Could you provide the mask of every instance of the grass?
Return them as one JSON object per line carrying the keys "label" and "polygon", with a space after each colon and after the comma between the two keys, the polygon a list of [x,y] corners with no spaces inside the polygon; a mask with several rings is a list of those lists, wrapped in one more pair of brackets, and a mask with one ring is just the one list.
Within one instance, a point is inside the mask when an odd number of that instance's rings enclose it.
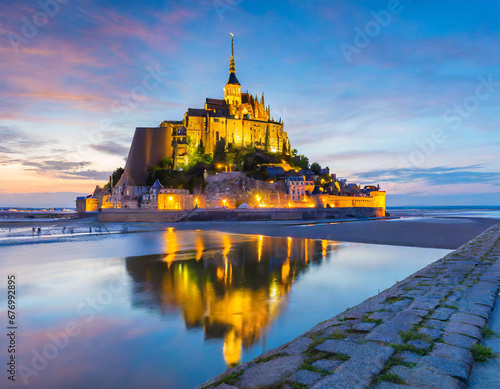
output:
{"label": "grass", "polygon": [[483,328],[482,333],[484,338],[489,339],[498,338],[498,334],[490,328],[489,329],[488,325]]}
{"label": "grass", "polygon": [[305,356],[311,356],[315,355],[320,352],[316,350],[315,351],[315,347],[324,342],[324,339],[320,338],[313,339],[313,342],[309,345],[307,350],[302,354]]}
{"label": "grass", "polygon": [[372,382],[372,386],[380,383],[383,381],[387,381],[395,383],[404,384],[405,382],[398,375],[388,372],[395,366],[402,365],[408,367],[414,367],[417,365],[414,363],[410,363],[404,362],[401,357],[391,356],[387,362],[385,363],[384,367],[380,373]]}
{"label": "grass", "polygon": [[482,363],[486,362],[490,359],[496,358],[499,355],[496,353],[490,348],[480,344],[474,344],[476,345],[472,346],[470,350],[471,350],[473,357],[476,362],[480,362]]}
{"label": "grass", "polygon": [[308,386],[304,384],[296,382],[295,382],[291,384],[291,388],[294,389],[308,389]]}
{"label": "grass", "polygon": [[346,361],[350,359],[350,357],[349,356],[344,354],[338,353],[339,354],[334,354],[332,358],[336,360],[342,361]]}
{"label": "grass", "polygon": [[342,354],[338,354],[327,352],[315,350],[316,344],[317,342],[321,343],[326,339],[318,339],[310,345],[307,351],[302,354],[307,357],[303,362],[300,368],[304,370],[308,370],[319,373],[323,376],[333,374],[328,371],[324,369],[313,366],[311,365],[319,360],[325,359],[345,361],[351,358],[346,355]]}
{"label": "grass", "polygon": [[338,340],[342,340],[346,338],[347,336],[347,335],[339,331],[333,331],[331,334],[323,338],[323,340],[331,339]]}
{"label": "grass", "polygon": [[413,340],[422,340],[430,343],[431,340],[429,335],[419,332],[414,329],[404,332],[399,332],[399,335],[402,340],[406,343]]}
{"label": "grass", "polygon": [[414,346],[406,344],[402,345],[398,344],[390,344],[390,346],[394,348],[397,354],[398,353],[404,351],[408,351],[413,352],[420,355],[427,355],[429,351],[421,349],[420,349]]}
{"label": "grass", "polygon": [[286,356],[288,355],[284,353],[278,353],[267,357],[263,358],[260,357],[255,360],[256,363],[260,363],[267,362],[273,359]]}
{"label": "grass", "polygon": [[458,308],[454,306],[446,304],[443,304],[439,307],[453,309],[458,310]]}
{"label": "grass", "polygon": [[309,357],[308,358],[304,360],[302,365],[305,366],[310,365],[320,359],[326,359],[332,356],[332,354],[330,353],[320,351],[312,350],[313,351],[308,351],[302,354],[307,357]]}
{"label": "grass", "polygon": [[346,339],[347,335],[339,331],[332,331],[331,335],[321,337],[311,336],[308,337],[314,341],[308,346],[307,352],[306,350],[303,354],[303,355],[307,356],[311,356],[315,355],[320,352],[314,349],[320,344],[329,339],[337,340],[341,340]]}
{"label": "grass", "polygon": [[324,377],[328,375],[329,375],[333,374],[331,373],[325,369],[316,367],[311,365],[306,365],[308,364],[303,363],[300,368],[300,369],[305,370],[307,370],[315,372],[320,373],[322,377]]}
{"label": "grass", "polygon": [[402,378],[397,375],[393,373],[384,373],[386,374],[379,375],[378,378],[381,381],[387,381],[398,384],[405,384],[405,382]]}
{"label": "grass", "polygon": [[397,302],[403,300],[403,297],[402,297],[390,296],[392,297],[388,297],[383,301],[390,304],[391,303]]}
{"label": "grass", "polygon": [[362,322],[367,323],[372,323],[381,324],[383,321],[380,319],[372,319],[367,316],[368,315],[363,315],[362,318]]}
{"label": "grass", "polygon": [[238,382],[245,371],[242,368],[242,370],[235,372],[233,372],[224,377],[215,383],[209,386],[210,387],[216,387],[222,384],[232,385]]}

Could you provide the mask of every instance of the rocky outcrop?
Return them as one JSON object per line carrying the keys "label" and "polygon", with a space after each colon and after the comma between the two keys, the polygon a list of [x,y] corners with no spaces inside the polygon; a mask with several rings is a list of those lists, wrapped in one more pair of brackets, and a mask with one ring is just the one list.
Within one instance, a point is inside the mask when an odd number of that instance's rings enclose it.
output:
{"label": "rocky outcrop", "polygon": [[279,194],[284,202],[285,189],[283,181],[272,183],[266,181],[262,181],[240,175],[239,177],[218,181],[209,182],[205,189],[204,194],[207,207],[221,206],[223,200],[227,200],[229,207],[238,207],[241,203],[246,203],[255,205],[257,201],[257,196],[269,203],[268,196],[275,195],[276,199],[269,199],[276,202]]}

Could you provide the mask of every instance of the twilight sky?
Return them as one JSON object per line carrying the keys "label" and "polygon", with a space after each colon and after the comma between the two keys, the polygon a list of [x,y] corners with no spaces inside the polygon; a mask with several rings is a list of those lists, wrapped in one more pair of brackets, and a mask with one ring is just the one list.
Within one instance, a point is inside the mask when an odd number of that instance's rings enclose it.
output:
{"label": "twilight sky", "polygon": [[247,0],[151,1],[46,0],[32,1],[3,0],[0,9],[0,206],[74,206],[74,196],[90,193],[98,183],[102,186],[113,169],[124,164],[135,126],[157,126],[162,120],[181,120],[187,107],[202,108],[206,97],[221,98],[228,75],[231,31],[235,36],[236,73],[244,91],[264,95],[275,119],[282,118],[292,146],[350,182],[379,183],[389,194],[387,205],[500,204],[500,1],[428,0],[251,1]]}

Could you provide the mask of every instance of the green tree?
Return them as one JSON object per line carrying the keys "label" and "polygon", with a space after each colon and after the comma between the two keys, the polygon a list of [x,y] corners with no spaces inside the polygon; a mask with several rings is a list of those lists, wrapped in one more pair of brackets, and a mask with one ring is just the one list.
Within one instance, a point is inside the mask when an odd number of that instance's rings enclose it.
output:
{"label": "green tree", "polygon": [[162,169],[169,169],[173,168],[173,159],[168,157],[167,157],[165,158],[164,158],[158,162],[157,166]]}
{"label": "green tree", "polygon": [[[113,186],[117,186],[116,185],[122,176],[124,172],[124,168],[120,167],[117,167],[113,172],[111,176],[112,176],[112,180]],[[105,191],[110,189],[110,183],[108,182],[103,188],[104,192]]]}
{"label": "green tree", "polygon": [[321,166],[316,162],[315,162],[311,164],[310,169],[315,175],[320,175],[321,173]]}
{"label": "green tree", "polygon": [[292,164],[293,162],[294,166],[298,167],[301,169],[308,169],[309,167],[309,160],[306,156],[302,155],[294,155],[292,159]]}

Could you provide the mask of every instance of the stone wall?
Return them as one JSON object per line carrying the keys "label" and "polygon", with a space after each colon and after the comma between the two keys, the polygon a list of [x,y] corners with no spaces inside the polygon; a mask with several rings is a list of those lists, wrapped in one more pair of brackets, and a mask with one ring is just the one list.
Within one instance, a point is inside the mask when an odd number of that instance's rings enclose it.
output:
{"label": "stone wall", "polygon": [[241,172],[222,172],[224,173],[220,173],[213,175],[208,175],[206,181],[208,184],[211,183],[220,182],[236,178],[241,178],[246,177],[245,173]]}
{"label": "stone wall", "polygon": [[316,208],[303,208],[281,209],[275,208],[253,209],[225,209],[221,208],[213,209],[197,209],[181,211],[160,211],[149,209],[103,209],[99,215],[98,220],[104,222],[145,222],[186,221],[215,221],[219,220],[248,221],[253,220],[257,221],[278,220],[314,220],[331,219],[364,218],[375,217],[380,210],[376,208],[338,208],[334,209]]}

